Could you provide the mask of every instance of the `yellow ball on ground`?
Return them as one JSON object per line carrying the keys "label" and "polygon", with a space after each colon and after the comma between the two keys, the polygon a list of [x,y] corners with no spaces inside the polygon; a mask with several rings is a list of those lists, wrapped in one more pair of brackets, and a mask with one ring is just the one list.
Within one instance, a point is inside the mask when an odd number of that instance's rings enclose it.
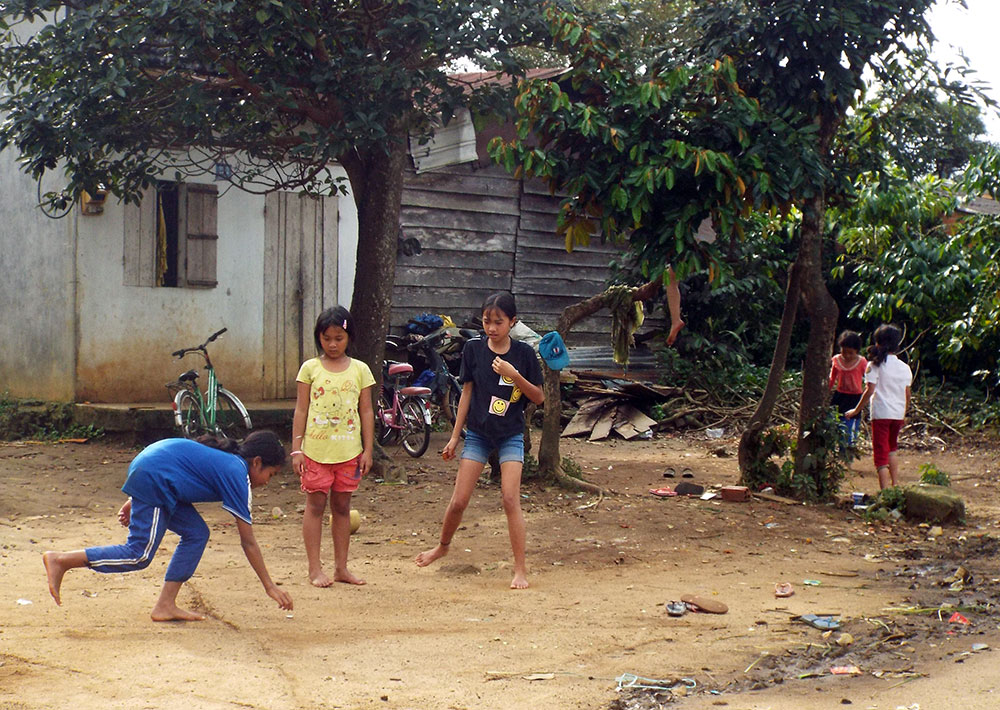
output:
{"label": "yellow ball on ground", "polygon": [[351,534],[355,533],[360,528],[361,524],[361,518],[360,514],[358,510],[352,509],[350,512],[350,530]]}

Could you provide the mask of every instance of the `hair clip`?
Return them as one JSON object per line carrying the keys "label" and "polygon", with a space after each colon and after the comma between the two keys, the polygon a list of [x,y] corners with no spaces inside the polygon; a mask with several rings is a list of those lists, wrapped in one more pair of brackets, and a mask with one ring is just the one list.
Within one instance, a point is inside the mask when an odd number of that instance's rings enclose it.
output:
{"label": "hair clip", "polygon": [[343,321],[342,328],[345,330],[347,330],[348,324],[346,319]]}

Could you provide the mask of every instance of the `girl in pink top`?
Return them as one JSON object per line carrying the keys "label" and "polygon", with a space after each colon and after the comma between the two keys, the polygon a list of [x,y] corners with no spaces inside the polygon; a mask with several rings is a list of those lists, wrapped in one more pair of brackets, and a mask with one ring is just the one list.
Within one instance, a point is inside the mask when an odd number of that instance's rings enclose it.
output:
{"label": "girl in pink top", "polygon": [[862,343],[859,333],[845,329],[838,338],[839,353],[832,357],[829,387],[832,392],[831,403],[836,406],[840,416],[845,445],[851,447],[855,446],[860,424],[860,418],[846,418],[845,414],[857,406],[864,390],[864,375],[867,365],[867,359],[860,355]]}

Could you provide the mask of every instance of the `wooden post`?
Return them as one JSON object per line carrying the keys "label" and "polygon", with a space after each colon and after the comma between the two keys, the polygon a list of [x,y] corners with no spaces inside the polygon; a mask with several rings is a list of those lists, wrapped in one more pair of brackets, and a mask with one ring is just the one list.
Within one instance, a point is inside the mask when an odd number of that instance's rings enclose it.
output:
{"label": "wooden post", "polygon": [[[543,424],[538,456],[540,472],[544,475],[551,476],[564,485],[594,492],[601,492],[600,488],[592,484],[567,476],[562,472],[559,445],[562,409],[559,382],[559,372],[552,370],[543,363],[544,382],[543,386],[545,397]],[[556,329],[565,342],[569,332],[574,324],[608,306],[610,291],[605,292],[567,307],[562,312],[557,323]],[[643,285],[632,289],[632,302],[649,300],[658,292],[661,286],[660,281],[650,281]]]}

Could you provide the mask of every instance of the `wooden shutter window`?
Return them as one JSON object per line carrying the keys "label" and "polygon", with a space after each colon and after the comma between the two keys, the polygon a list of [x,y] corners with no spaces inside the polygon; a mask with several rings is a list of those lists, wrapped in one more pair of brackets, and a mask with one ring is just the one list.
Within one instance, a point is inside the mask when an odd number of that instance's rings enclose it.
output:
{"label": "wooden shutter window", "polygon": [[186,187],[186,260],[186,285],[190,287],[212,288],[217,286],[217,245],[218,241],[217,210],[218,189],[216,185],[208,184],[188,183]]}

